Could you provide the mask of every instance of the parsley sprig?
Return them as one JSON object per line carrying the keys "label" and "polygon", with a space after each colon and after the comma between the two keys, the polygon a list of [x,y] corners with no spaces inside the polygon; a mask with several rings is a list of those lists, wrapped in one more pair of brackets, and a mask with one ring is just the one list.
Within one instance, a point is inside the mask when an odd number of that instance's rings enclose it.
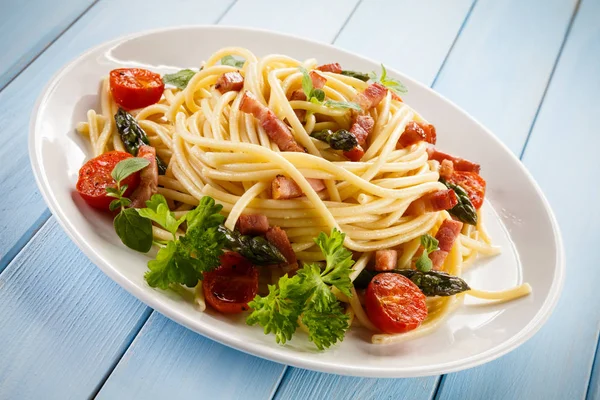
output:
{"label": "parsley sprig", "polygon": [[308,101],[315,104],[323,105],[330,108],[347,109],[352,109],[357,111],[361,110],[360,106],[356,103],[352,102],[348,102],[328,100],[325,101],[325,92],[321,89],[315,89],[313,86],[312,80],[308,71],[303,67],[299,67],[299,69],[303,75],[302,80],[302,89],[306,96]]}
{"label": "parsley sprig", "polygon": [[381,63],[382,72],[379,78],[375,72],[368,73],[370,78],[373,82],[378,82],[389,89],[400,95],[405,94],[409,91],[404,84],[395,78],[391,78],[387,76],[387,71],[384,65]]}
{"label": "parsley sprig", "polygon": [[417,270],[423,272],[427,272],[431,270],[433,266],[433,264],[429,256],[430,253],[438,249],[439,241],[429,234],[421,235],[420,241],[424,249],[421,255],[417,260],[415,265]]}
{"label": "parsley sprig", "polygon": [[246,321],[250,325],[258,324],[263,327],[265,334],[274,333],[277,343],[283,344],[290,340],[301,322],[308,328],[310,340],[321,350],[343,340],[345,332],[349,327],[347,315],[331,290],[333,286],[351,298],[351,287],[350,272],[353,264],[352,253],[343,246],[345,235],[334,228],[329,236],[321,232],[315,241],[325,256],[326,260],[324,269],[317,263],[305,265],[291,278],[286,275],[280,278],[277,285],[269,285],[269,293],[266,297],[257,296],[249,305],[253,311]]}

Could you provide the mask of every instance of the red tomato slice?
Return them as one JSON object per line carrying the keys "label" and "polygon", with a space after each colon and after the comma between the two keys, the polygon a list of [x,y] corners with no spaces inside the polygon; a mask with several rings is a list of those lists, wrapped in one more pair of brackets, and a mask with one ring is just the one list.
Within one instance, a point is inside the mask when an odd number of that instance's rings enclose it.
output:
{"label": "red tomato slice", "polygon": [[[112,151],[101,155],[86,162],[80,169],[78,181],[76,185],[76,189],[84,200],[91,206],[103,210],[109,210],[109,205],[114,198],[107,196],[106,188],[111,187],[116,188],[116,181],[112,178],[111,173],[117,163],[133,156],[129,153],[118,151]],[[125,193],[125,197],[129,196],[139,184],[140,180],[139,173],[135,173],[121,181],[122,185],[129,185]]]}
{"label": "red tomato slice", "polygon": [[233,252],[227,252],[222,255],[220,259],[221,263],[220,267],[210,272],[204,273],[203,286],[206,303],[218,311],[224,313],[240,313],[249,309],[248,304],[256,295],[258,291],[258,281],[259,271],[246,259],[237,253]]}
{"label": "red tomato slice", "polygon": [[133,68],[114,69],[110,73],[110,89],[113,97],[118,104],[123,108],[127,110],[141,108],[157,103],[160,99],[164,90],[164,84],[160,75],[145,69]]}
{"label": "red tomato slice", "polygon": [[471,202],[476,209],[478,209],[482,206],[485,194],[486,186],[485,180],[478,174],[474,172],[454,171],[448,182],[461,186],[467,193]]}
{"label": "red tomato slice", "polygon": [[367,288],[365,296],[365,306],[367,314],[372,323],[384,333],[403,333],[417,328],[427,316],[426,298],[419,288],[409,279],[396,273],[382,273],[374,276]]}

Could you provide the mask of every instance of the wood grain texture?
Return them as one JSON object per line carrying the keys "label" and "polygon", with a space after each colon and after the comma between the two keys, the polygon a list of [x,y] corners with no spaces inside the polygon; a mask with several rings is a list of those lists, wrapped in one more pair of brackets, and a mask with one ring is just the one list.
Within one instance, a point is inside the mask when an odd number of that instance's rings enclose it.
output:
{"label": "wood grain texture", "polygon": [[[600,200],[600,192],[597,182],[597,150],[600,145],[600,137],[597,131],[597,116],[600,105],[598,94],[600,87],[600,2],[584,0],[579,9],[531,135],[524,157],[524,162],[542,188],[555,212],[563,234],[567,264],[566,283],[558,306],[547,323],[536,336],[517,350],[492,363],[461,373],[449,375],[442,386],[440,399],[468,398],[499,399],[582,399],[586,396],[595,349],[597,345],[600,314],[597,298],[597,284],[600,280],[600,273],[594,251],[600,239],[600,214],[592,209]],[[590,387],[591,395],[597,393],[598,377],[593,377],[591,382],[597,388]]]}
{"label": "wood grain texture", "polygon": [[93,0],[63,0],[58,8],[53,1],[39,0],[19,1],[1,0],[0,5],[3,17],[0,26],[0,90],[4,86],[53,41],[95,1]]}
{"label": "wood grain texture", "polygon": [[[233,0],[223,1],[217,0],[201,1],[190,0],[180,1],[175,7],[169,0],[134,0],[126,2],[120,2],[116,0],[104,0],[95,5],[33,63],[0,93],[0,135],[3,145],[0,149],[0,157],[3,161],[3,166],[0,170],[0,193],[6,194],[7,198],[0,207],[0,272],[33,234],[45,219],[40,220],[46,208],[30,170],[27,149],[27,134],[30,115],[36,99],[51,76],[63,65],[91,47],[124,34],[155,28],[184,24],[214,23],[225,11]],[[127,23],[122,23],[118,15],[127,15]],[[141,10],[160,10],[160,12],[138,12]]]}
{"label": "wood grain texture", "polygon": [[547,84],[577,0],[501,0],[479,0],[475,6],[443,69],[433,87],[463,108],[495,133],[514,152],[519,155],[523,146]]}
{"label": "wood grain texture", "polygon": [[359,6],[335,42],[340,47],[391,66],[419,81],[427,85],[431,85],[470,11],[473,0],[446,1],[442,0],[419,1],[401,0],[364,0]]}
{"label": "wood grain texture", "polygon": [[138,335],[125,355],[98,394],[98,399],[161,399],[172,398],[241,399],[269,399],[277,386],[284,370],[282,365],[267,361],[235,350],[208,339],[173,322],[155,311]]}
{"label": "wood grain texture", "polygon": [[227,12],[221,21],[221,25],[228,25],[252,27],[277,31],[300,36],[314,40],[330,43],[337,35],[359,0],[332,0],[328,1],[316,0],[280,0],[276,1],[268,0],[260,0],[246,1],[242,0],[235,3],[233,7]]}
{"label": "wood grain texture", "polygon": [[600,341],[596,346],[595,360],[591,374],[591,378],[588,385],[587,395],[586,400],[600,400]]}
{"label": "wood grain texture", "polygon": [[149,310],[110,280],[84,257],[62,231],[52,217],[30,242],[26,250],[13,261],[0,277],[0,340],[2,344],[0,368],[0,399],[78,399],[88,397],[94,393],[98,384],[124,351],[139,329],[139,324],[149,315]]}

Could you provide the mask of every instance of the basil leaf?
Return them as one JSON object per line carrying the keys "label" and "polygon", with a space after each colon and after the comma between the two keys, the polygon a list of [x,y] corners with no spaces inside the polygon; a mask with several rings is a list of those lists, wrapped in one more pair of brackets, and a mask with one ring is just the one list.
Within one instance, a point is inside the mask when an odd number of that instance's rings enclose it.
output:
{"label": "basil leaf", "polygon": [[245,60],[239,60],[234,57],[230,55],[226,55],[228,56],[224,56],[221,60],[221,65],[226,65],[238,68],[243,68],[244,64],[245,64]]}
{"label": "basil leaf", "polygon": [[312,79],[311,79],[309,74],[307,70],[303,67],[299,67],[299,69],[302,73],[303,74],[302,81],[302,87],[303,91],[309,100],[312,97],[313,89]]}
{"label": "basil leaf", "polygon": [[382,85],[399,94],[404,94],[408,92],[408,90],[399,80],[392,78],[387,78],[387,71],[384,65],[382,63],[381,66],[382,70],[381,77],[378,78],[376,73],[374,72],[369,73],[369,76],[372,81],[381,83]]}
{"label": "basil leaf", "polygon": [[316,98],[319,103],[322,102],[325,98],[325,92],[321,89],[314,89],[312,92],[310,97]]}
{"label": "basil leaf", "polygon": [[346,102],[338,101],[328,100],[324,102],[325,107],[344,109],[352,109],[357,111],[361,111],[362,110],[360,106],[357,103],[353,102]]}
{"label": "basil leaf", "polygon": [[439,241],[430,235],[426,234],[421,236],[420,241],[421,241],[421,245],[424,247],[427,254],[431,253],[433,251],[437,250],[439,243]]}
{"label": "basil leaf", "polygon": [[121,161],[115,166],[111,173],[111,175],[116,182],[120,182],[121,181],[132,174],[144,168],[150,164],[149,160],[143,158],[132,157],[134,158],[128,158]]}
{"label": "basil leaf", "polygon": [[121,211],[114,219],[114,227],[117,234],[126,246],[134,250],[141,252],[148,252],[152,246],[153,238],[151,221],[139,215],[135,209],[131,208],[128,208]]}
{"label": "basil leaf", "polygon": [[184,69],[172,74],[165,74],[162,79],[165,84],[169,84],[174,86],[182,90],[186,88],[189,82],[196,73],[197,72],[190,69]]}

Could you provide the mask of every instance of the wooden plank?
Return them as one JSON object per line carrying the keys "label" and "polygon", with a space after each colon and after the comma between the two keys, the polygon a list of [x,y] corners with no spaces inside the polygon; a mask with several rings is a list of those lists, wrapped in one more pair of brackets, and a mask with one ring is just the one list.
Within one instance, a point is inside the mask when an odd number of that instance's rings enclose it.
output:
{"label": "wooden plank", "polygon": [[[597,284],[600,280],[600,270],[593,250],[600,239],[600,214],[592,209],[600,200],[597,182],[597,150],[600,145],[600,137],[597,133],[597,114],[599,109],[600,69],[600,2],[584,0],[579,9],[537,119],[524,155],[524,162],[543,189],[557,216],[563,235],[568,269],[565,287],[557,308],[547,323],[536,336],[516,351],[490,364],[461,373],[449,375],[440,392],[440,399],[469,398],[502,399],[581,399],[585,397],[598,338],[600,315],[597,299]],[[592,399],[598,391],[598,367],[589,388]]]}
{"label": "wooden plank", "polygon": [[519,155],[527,136],[548,81],[573,11],[576,1],[552,0],[505,0],[501,1],[486,0],[477,2],[471,16],[433,87],[463,108],[495,133],[514,152]]}
{"label": "wooden plank", "polygon": [[361,3],[335,42],[335,45],[391,66],[419,81],[427,85],[431,85],[473,5],[473,0],[446,1],[442,0],[424,1],[417,2],[408,0],[366,0]]}
{"label": "wooden plank", "polygon": [[262,399],[271,398],[285,369],[282,365],[267,361],[229,348],[195,333],[169,320],[155,311],[98,394],[98,399],[132,398],[145,399],[185,398],[228,399]]}
{"label": "wooden plank", "polygon": [[[586,399],[591,400],[600,400],[600,341],[597,344],[593,368],[591,374],[591,378],[589,382],[588,387]],[[597,339],[600,340],[600,338]]]}
{"label": "wooden plank", "polygon": [[[521,106],[536,110],[544,90],[535,79],[521,83],[521,77],[507,74],[509,58],[504,61],[497,60],[493,49],[502,49],[510,47],[512,55],[517,58],[528,57],[531,51],[531,37],[538,37],[538,30],[543,29],[547,31],[555,29],[565,32],[571,16],[571,8],[559,7],[559,1],[547,2],[543,0],[537,0],[537,8],[543,8],[544,3],[554,8],[554,13],[562,13],[561,24],[551,26],[560,19],[553,13],[538,13],[535,7],[530,6],[524,9],[513,1],[480,0],[474,8],[443,68],[436,82],[436,87],[441,86],[446,88],[447,95],[460,94],[461,90],[473,92],[489,83],[482,78],[471,81],[461,80],[463,59],[454,55],[457,49],[462,52],[462,48],[476,47],[481,39],[481,28],[492,26],[496,29],[492,31],[486,31],[490,38],[480,50],[481,54],[480,63],[487,69],[481,72],[481,76],[502,76],[504,86],[511,89],[499,95],[498,102],[508,102],[515,98],[523,99]],[[304,387],[300,378],[315,380],[319,385],[314,392],[324,396],[328,395],[351,398],[354,388],[344,383],[345,378],[332,375],[327,378],[319,378],[320,374],[294,369],[290,369],[284,378],[278,392],[284,394],[294,393]],[[379,380],[372,390],[381,390],[381,396],[372,397],[396,398],[398,393],[414,393],[407,398],[430,398],[438,381],[435,376],[416,380],[398,380],[391,382],[383,379]],[[546,63],[537,66],[543,71],[550,71],[559,52],[562,38],[549,32],[544,42],[543,51],[536,55]],[[509,126],[513,123],[524,123],[528,128],[533,120],[533,114],[525,123],[518,114],[498,115],[495,121],[504,120]],[[505,28],[516,18],[523,18],[530,21],[528,25],[514,26],[512,34],[506,35]],[[512,132],[495,131],[502,140],[510,140]],[[485,10],[497,6],[506,12],[494,14]],[[382,48],[380,58],[392,52],[389,48]],[[478,97],[474,97],[465,110],[469,111],[471,104],[476,105]],[[419,68],[419,58],[412,60],[415,69]],[[399,15],[392,9],[386,7],[390,15]],[[436,61],[438,66],[442,65],[445,55]],[[537,96],[530,96],[530,91],[537,91]],[[446,15],[445,10],[439,10],[440,15]],[[346,36],[345,29],[339,38]],[[528,11],[525,17],[519,14]],[[403,63],[411,62],[408,57]],[[377,60],[377,55],[369,55]],[[354,15],[359,13],[361,6]],[[403,29],[400,24],[397,29]],[[484,51],[488,46],[490,51]],[[482,111],[484,106],[478,106]],[[522,40],[515,40],[516,36]]]}
{"label": "wooden plank", "polygon": [[[172,6],[169,0],[135,0],[124,3],[109,0],[99,2],[64,34],[58,41],[42,54],[39,58],[0,93],[0,135],[3,145],[0,149],[0,157],[3,161],[3,166],[0,170],[0,192],[7,196],[0,209],[0,272],[48,217],[49,213],[44,214],[46,207],[39,193],[29,168],[29,161],[27,151],[27,135],[30,115],[36,99],[47,82],[58,69],[79,54],[91,47],[124,34],[144,30],[172,25],[208,23],[215,22],[233,1],[212,0],[200,2],[187,2],[184,8]],[[126,23],[115,15],[127,15]],[[157,10],[161,12],[139,12],[139,10]]]}
{"label": "wooden plank", "polygon": [[122,354],[149,314],[149,309],[121,289],[85,258],[63,232],[54,219],[50,219],[27,246],[27,250],[21,253],[0,276],[0,340],[2,344],[0,370],[0,399],[48,398],[86,398],[95,393],[97,384]]}
{"label": "wooden plank", "polygon": [[0,26],[0,71],[0,90],[16,75],[79,17],[89,7],[93,4],[94,0],[63,0],[58,8],[53,1],[37,0],[25,1],[10,1],[2,2],[2,13],[5,17]]}
{"label": "wooden plank", "polygon": [[332,0],[328,1],[316,0],[304,0],[300,3],[296,0],[280,0],[275,2],[270,0],[256,0],[252,1],[239,1],[229,10],[221,21],[221,25],[243,26],[267,29],[300,36],[329,43],[334,39],[359,0]]}

